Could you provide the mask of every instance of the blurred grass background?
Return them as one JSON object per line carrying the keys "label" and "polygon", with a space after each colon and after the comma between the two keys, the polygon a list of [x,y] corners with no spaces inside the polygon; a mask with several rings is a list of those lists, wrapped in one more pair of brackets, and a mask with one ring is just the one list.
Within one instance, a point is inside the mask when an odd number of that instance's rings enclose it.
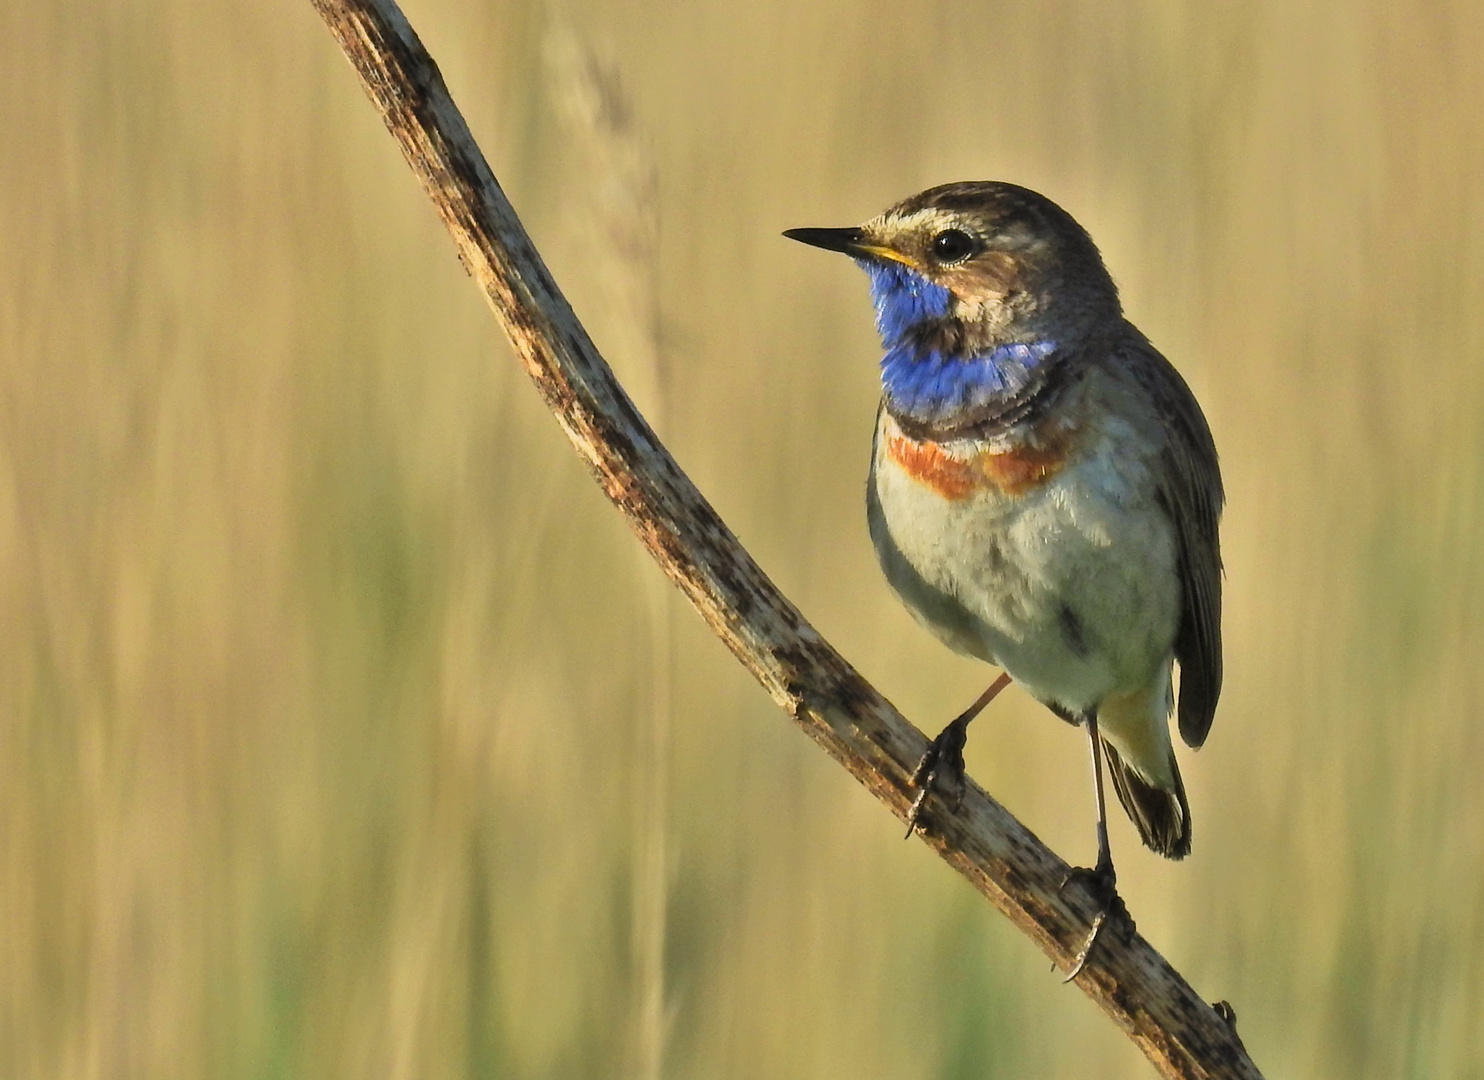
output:
{"label": "blurred grass background", "polygon": [[[1037,952],[792,728],[656,576],[525,383],[434,215],[311,6],[301,0],[57,0],[0,7],[0,1077],[1144,1077],[1144,1060]],[[1113,827],[1122,889],[1143,930],[1205,995],[1232,1000],[1247,1044],[1269,1077],[1484,1077],[1484,711],[1478,690],[1484,599],[1484,9],[1474,2],[1008,3],[540,3],[409,0],[406,7],[561,283],[684,465],[805,614],[923,728],[935,729],[981,690],[990,672],[944,652],[899,609],[873,564],[861,508],[877,355],[863,279],[848,264],[781,240],[784,227],[854,223],[930,183],[1006,178],[1047,192],[1098,238],[1133,318],[1187,375],[1211,418],[1227,474],[1227,689],[1208,748],[1182,757],[1197,820],[1194,857],[1177,866],[1145,853],[1121,817]],[[1082,737],[1010,693],[970,742],[970,772],[1071,861],[1092,856]],[[551,45],[563,24],[625,109],[607,146],[575,117]]]}

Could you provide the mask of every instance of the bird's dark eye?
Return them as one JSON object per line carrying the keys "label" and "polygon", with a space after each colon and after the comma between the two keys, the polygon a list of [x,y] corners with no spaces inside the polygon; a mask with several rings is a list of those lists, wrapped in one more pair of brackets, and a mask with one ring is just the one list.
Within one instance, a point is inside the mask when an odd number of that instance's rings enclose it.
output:
{"label": "bird's dark eye", "polygon": [[941,262],[947,264],[957,263],[969,257],[976,250],[976,242],[970,234],[958,229],[948,229],[936,235],[931,242],[932,253]]}

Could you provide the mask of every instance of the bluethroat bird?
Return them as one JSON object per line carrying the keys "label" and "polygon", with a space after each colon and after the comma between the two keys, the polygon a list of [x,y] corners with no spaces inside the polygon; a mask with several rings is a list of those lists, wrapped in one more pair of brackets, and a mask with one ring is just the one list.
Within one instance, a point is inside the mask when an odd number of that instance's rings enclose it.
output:
{"label": "bluethroat bird", "polygon": [[1184,742],[1198,748],[1209,732],[1221,685],[1219,517],[1224,498],[1214,441],[1199,404],[1177,371],[1123,315],[1117,290],[1090,236],[1068,213],[1042,195],[1005,182],[965,182],[936,187],[909,198],[859,227],[791,229],[786,237],[851,256],[868,274],[882,346],[882,386],[867,493],[869,531],[886,578],[918,621],[954,650],[998,666],[1003,674],[935,739],[916,770],[908,836],[918,825],[928,791],[940,786],[955,807],[964,787],[963,749],[968,724],[1012,679],[1059,717],[1087,730],[1095,781],[1098,857],[1092,870],[1079,870],[1103,904],[1073,970],[1080,971],[1106,919],[1122,909],[1107,835],[1103,760],[1119,800],[1148,848],[1176,860],[1191,850],[1191,814],[1170,738],[1173,665],[1180,665],[1178,723]]}

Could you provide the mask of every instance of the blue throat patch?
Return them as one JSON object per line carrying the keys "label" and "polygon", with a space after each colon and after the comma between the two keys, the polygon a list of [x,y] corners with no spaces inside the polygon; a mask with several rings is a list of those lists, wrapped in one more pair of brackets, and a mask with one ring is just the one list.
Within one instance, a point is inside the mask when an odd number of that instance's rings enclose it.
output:
{"label": "blue throat patch", "polygon": [[930,281],[901,263],[863,260],[857,262],[869,274],[872,298],[876,308],[878,329],[885,346],[901,340],[915,324],[931,319],[940,319],[948,315],[951,299],[949,290]]}
{"label": "blue throat patch", "polygon": [[910,334],[920,323],[948,318],[951,300],[949,289],[931,282],[903,264],[858,260],[869,275],[878,328],[885,351],[881,364],[883,388],[892,411],[927,424],[950,423],[957,416],[993,403],[1015,398],[1032,383],[1037,369],[1057,348],[1051,341],[999,344],[984,352],[968,355],[946,354],[936,349],[924,352]]}

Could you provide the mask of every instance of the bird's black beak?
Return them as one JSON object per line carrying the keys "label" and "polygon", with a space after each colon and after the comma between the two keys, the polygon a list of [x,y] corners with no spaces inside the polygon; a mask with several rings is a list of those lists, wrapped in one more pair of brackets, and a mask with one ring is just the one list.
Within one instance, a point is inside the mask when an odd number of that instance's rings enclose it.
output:
{"label": "bird's black beak", "polygon": [[921,267],[915,258],[896,249],[871,240],[861,227],[845,228],[806,228],[789,230],[783,233],[784,237],[827,250],[844,253],[858,260],[867,260],[878,263],[897,262],[921,272]]}
{"label": "bird's black beak", "polygon": [[782,234],[787,238],[830,251],[845,253],[854,256],[865,254],[865,235],[859,227],[848,228],[803,228],[787,230]]}

